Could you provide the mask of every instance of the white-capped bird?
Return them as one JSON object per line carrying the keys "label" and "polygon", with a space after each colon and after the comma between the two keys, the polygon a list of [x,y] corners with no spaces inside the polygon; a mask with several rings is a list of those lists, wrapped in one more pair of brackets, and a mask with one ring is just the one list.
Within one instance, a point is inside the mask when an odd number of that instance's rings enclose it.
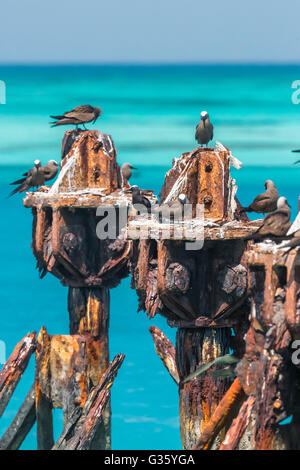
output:
{"label": "white-capped bird", "polygon": [[166,219],[175,221],[176,220],[183,220],[184,212],[184,205],[189,203],[189,202],[185,194],[180,193],[176,200],[173,200],[154,207],[153,209],[153,213],[161,217]]}
{"label": "white-capped bird", "polygon": [[208,113],[206,111],[202,111],[200,117],[200,123],[197,125],[195,134],[195,138],[200,145],[201,146],[206,145],[207,147],[208,142],[213,139],[213,126],[210,121]]}
{"label": "white-capped bird", "polygon": [[40,160],[34,160],[34,166],[30,170],[22,175],[23,177],[9,184],[18,185],[9,195],[10,198],[14,194],[18,193],[22,193],[30,189],[31,187],[36,188],[44,183],[45,179],[44,174],[40,172],[41,164]]}

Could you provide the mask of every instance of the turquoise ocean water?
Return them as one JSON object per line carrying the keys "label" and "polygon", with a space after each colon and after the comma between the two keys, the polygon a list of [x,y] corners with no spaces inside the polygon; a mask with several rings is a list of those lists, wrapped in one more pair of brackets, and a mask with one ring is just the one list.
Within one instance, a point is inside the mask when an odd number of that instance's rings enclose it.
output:
{"label": "turquoise ocean water", "polygon": [[[30,211],[23,208],[21,196],[6,199],[9,190],[8,183],[16,179],[38,158],[44,163],[49,159],[59,159],[64,128],[51,129],[48,124],[50,114],[58,114],[80,104],[100,105],[104,114],[93,127],[111,135],[117,148],[119,164],[128,161],[139,168],[132,181],[142,187],[159,191],[166,171],[171,165],[172,158],[195,148],[194,132],[201,110],[208,110],[215,128],[215,138],[230,148],[233,154],[244,163],[241,171],[232,170],[239,188],[237,194],[242,204],[249,204],[255,195],[262,191],[265,179],[273,179],[281,195],[287,196],[295,216],[297,212],[298,183],[300,167],[294,166],[295,154],[290,153],[292,148],[300,148],[300,107],[292,104],[292,82],[300,78],[300,66],[216,66],[120,67],[116,66],[66,67],[0,67],[0,79],[6,82],[6,105],[0,105],[0,195],[1,213],[0,252],[1,265],[0,278],[0,340],[5,341],[8,357],[16,343],[29,331],[37,330],[44,324],[50,334],[68,334],[67,289],[49,275],[43,280],[39,280],[30,246],[32,217]],[[110,349],[112,358],[118,352],[126,353],[126,358],[112,390],[112,444],[114,449],[175,449],[181,447],[178,422],[178,397],[177,388],[156,356],[148,328],[152,323],[160,328],[174,341],[175,332],[168,327],[164,319],[156,317],[150,322],[142,312],[137,314],[137,302],[135,292],[129,289],[129,279],[111,292]],[[0,420],[0,434],[4,431],[17,410],[33,379],[34,365],[32,360],[4,415]],[[35,428],[23,444],[24,449],[35,448]],[[55,411],[55,434],[59,435],[62,425],[61,412]]]}

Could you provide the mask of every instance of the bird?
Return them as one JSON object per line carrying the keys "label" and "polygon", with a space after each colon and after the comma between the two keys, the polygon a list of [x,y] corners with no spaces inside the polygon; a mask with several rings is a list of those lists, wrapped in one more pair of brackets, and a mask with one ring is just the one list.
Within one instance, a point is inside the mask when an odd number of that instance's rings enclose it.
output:
{"label": "bird", "polygon": [[294,248],[299,246],[300,244],[300,211],[297,216],[287,233],[287,236],[292,236],[292,238],[286,242],[282,242],[280,246],[280,248],[288,248],[287,252]]}
{"label": "bird", "polygon": [[52,180],[56,175],[58,171],[59,164],[54,160],[49,160],[46,166],[41,166],[39,169],[39,171],[43,173],[44,177],[44,180],[47,181]]}
{"label": "bird", "polygon": [[123,181],[123,185],[127,183],[131,177],[132,175],[132,169],[136,169],[138,168],[134,167],[129,163],[124,163],[121,168],[121,173]]}
{"label": "bird", "polygon": [[183,220],[183,216],[185,215],[184,208],[185,204],[189,203],[185,194],[181,193],[176,200],[171,201],[167,203],[164,203],[158,206],[155,206],[153,210],[154,214],[156,214],[164,218],[171,220]]}
{"label": "bird", "polygon": [[202,111],[200,117],[200,123],[197,125],[195,134],[195,138],[200,145],[206,145],[207,147],[208,142],[213,139],[213,126],[210,121],[208,113],[206,111]]}
{"label": "bird", "polygon": [[41,164],[40,160],[35,160],[34,165],[30,170],[22,175],[23,177],[20,179],[9,184],[18,185],[9,195],[10,198],[14,194],[24,192],[28,190],[32,187],[36,188],[37,187],[43,185],[45,178],[43,172],[40,172]]}
{"label": "bird", "polygon": [[298,231],[297,231],[289,241],[285,242],[283,242],[280,246],[280,248],[288,248],[287,252],[296,247],[300,246],[300,230]]}
{"label": "bird", "polygon": [[146,207],[148,214],[151,213],[151,203],[148,198],[141,194],[141,192],[137,185],[131,187],[132,197],[132,204],[135,205],[142,205]]}
{"label": "bird", "polygon": [[70,112],[69,110],[62,115],[56,115],[58,116],[51,115],[50,118],[57,120],[50,123],[53,127],[61,125],[76,125],[76,130],[81,123],[84,127],[86,129],[84,125],[86,123],[92,122],[94,124],[98,117],[102,114],[102,110],[98,107],[94,107],[90,105],[84,105],[73,108]]}
{"label": "bird", "polygon": [[290,221],[290,214],[291,216],[290,206],[288,203],[286,198],[282,196],[278,198],[277,203],[277,210],[268,214],[264,217],[263,222],[259,229],[251,235],[245,238],[248,239],[253,239],[257,240],[267,236],[284,237],[287,233],[292,224]]}
{"label": "bird", "polygon": [[275,185],[272,180],[267,180],[264,185],[266,191],[263,193],[258,195],[248,207],[242,208],[240,212],[246,212],[267,213],[272,212],[276,210],[277,206],[277,202],[279,195]]}

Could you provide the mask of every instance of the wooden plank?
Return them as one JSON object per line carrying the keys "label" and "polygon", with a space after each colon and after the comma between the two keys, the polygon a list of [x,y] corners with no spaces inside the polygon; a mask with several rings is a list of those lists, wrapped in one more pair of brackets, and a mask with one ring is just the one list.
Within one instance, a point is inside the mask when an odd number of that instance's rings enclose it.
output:
{"label": "wooden plank", "polygon": [[35,397],[35,385],[33,384],[24,400],[15,417],[10,425],[2,437],[0,441],[0,450],[18,450],[29,432],[32,428],[36,420]]}
{"label": "wooden plank", "polygon": [[152,325],[149,329],[154,342],[156,352],[160,358],[163,364],[177,385],[179,384],[179,377],[176,365],[175,352],[175,348],[170,340],[165,336],[163,332],[156,327]]}
{"label": "wooden plank", "polygon": [[0,373],[0,417],[1,417],[15,389],[27,366],[30,358],[36,347],[36,332],[28,333],[15,347],[11,355],[3,367]]}
{"label": "wooden plank", "polygon": [[126,355],[118,354],[111,363],[106,371],[100,379],[96,387],[92,389],[84,406],[82,412],[78,407],[73,411],[65,425],[61,435],[52,450],[97,450],[98,434],[103,424],[103,414],[110,397],[110,389],[119,369]]}

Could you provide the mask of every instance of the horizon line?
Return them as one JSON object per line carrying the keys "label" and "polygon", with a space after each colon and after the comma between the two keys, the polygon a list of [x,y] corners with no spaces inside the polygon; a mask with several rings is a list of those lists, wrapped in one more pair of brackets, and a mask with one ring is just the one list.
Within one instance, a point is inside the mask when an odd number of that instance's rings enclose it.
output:
{"label": "horizon line", "polygon": [[233,67],[238,66],[245,67],[249,66],[262,67],[266,66],[273,67],[279,67],[300,66],[300,61],[279,62],[267,61],[253,61],[245,62],[247,61],[217,62],[172,62],[136,62],[132,61],[124,62],[120,62],[116,61],[112,62],[70,62],[66,63],[58,61],[42,62],[37,61],[27,62],[0,62],[0,67],[38,67],[36,66],[45,67],[76,67],[80,66],[95,67],[150,67],[216,67],[220,66],[222,67],[226,66]]}

